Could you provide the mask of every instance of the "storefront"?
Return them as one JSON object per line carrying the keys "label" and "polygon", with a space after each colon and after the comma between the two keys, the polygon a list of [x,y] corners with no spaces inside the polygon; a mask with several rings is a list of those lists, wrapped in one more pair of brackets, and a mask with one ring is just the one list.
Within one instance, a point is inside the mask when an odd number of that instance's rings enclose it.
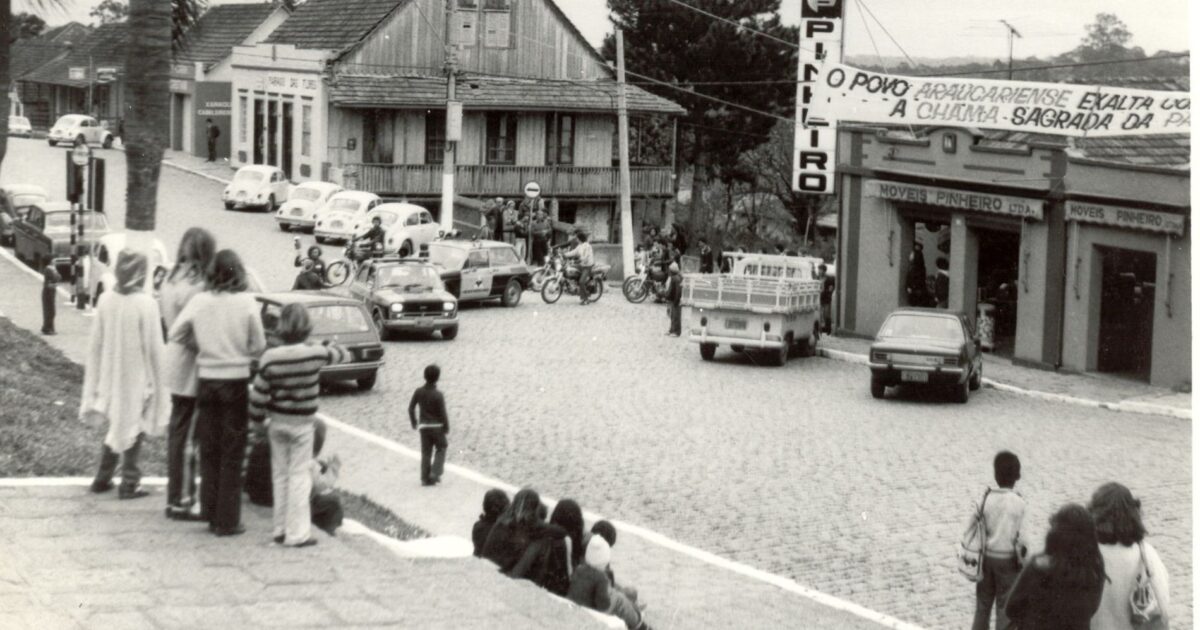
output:
{"label": "storefront", "polygon": [[1190,379],[1190,246],[1185,227],[1189,206],[1189,173],[1184,168],[1154,168],[1092,160],[1058,140],[1023,136],[1020,142],[983,135],[975,130],[938,128],[919,133],[864,127],[844,127],[839,134],[841,225],[839,237],[837,328],[848,335],[873,336],[887,314],[897,307],[911,305],[957,310],[974,315],[984,335],[986,349],[1015,363],[1049,369],[1108,372],[1170,387]]}

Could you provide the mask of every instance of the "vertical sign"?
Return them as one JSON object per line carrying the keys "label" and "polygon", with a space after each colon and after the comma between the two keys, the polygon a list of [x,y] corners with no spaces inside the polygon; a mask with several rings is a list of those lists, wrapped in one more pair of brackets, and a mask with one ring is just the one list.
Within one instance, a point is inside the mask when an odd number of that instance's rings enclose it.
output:
{"label": "vertical sign", "polygon": [[793,174],[793,190],[804,193],[830,194],[834,192],[836,157],[836,129],[827,120],[808,120],[808,108],[813,96],[813,87],[819,78],[822,62],[840,63],[842,58],[843,0],[801,0],[801,12],[798,60],[797,112],[795,130]]}

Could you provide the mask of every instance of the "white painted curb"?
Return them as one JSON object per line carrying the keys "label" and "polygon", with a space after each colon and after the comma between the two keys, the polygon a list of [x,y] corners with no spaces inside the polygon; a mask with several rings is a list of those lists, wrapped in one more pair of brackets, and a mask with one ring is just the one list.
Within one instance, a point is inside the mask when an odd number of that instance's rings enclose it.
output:
{"label": "white painted curb", "polygon": [[[0,478],[0,487],[77,487],[90,486],[93,481],[93,477],[31,477],[29,478]],[[143,477],[140,481],[141,485],[156,486],[165,486],[168,480],[163,477]]]}
{"label": "white painted curb", "polygon": [[[1192,411],[1188,409],[1135,401],[1105,402],[1062,394],[1025,389],[984,377],[981,385],[1001,391],[1053,403],[1070,404],[1112,411],[1162,416],[1188,420],[1192,420]],[[869,364],[867,355],[827,348],[818,348],[819,355],[830,359],[863,365]]]}
{"label": "white painted curb", "polygon": [[227,186],[231,180],[219,178],[219,177],[198,171],[175,163],[167,159],[163,159],[162,164],[184,172],[216,182]]}

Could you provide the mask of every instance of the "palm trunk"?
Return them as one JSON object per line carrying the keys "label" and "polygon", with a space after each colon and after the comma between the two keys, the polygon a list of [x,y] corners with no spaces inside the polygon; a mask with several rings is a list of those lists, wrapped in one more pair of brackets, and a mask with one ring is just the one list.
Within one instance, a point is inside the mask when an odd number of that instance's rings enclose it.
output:
{"label": "palm trunk", "polygon": [[148,232],[155,230],[158,184],[162,158],[168,137],[169,119],[169,76],[172,51],[172,3],[159,0],[130,0],[128,19],[131,41],[127,50],[124,104],[125,132],[128,138],[121,138],[125,146],[127,170],[127,202],[125,226],[127,230]]}
{"label": "palm trunk", "polygon": [[0,113],[4,114],[0,122],[0,168],[7,152],[8,112],[10,105],[9,101],[11,45],[10,37],[8,32],[12,18],[11,11],[11,0],[0,0],[0,25],[0,56]]}

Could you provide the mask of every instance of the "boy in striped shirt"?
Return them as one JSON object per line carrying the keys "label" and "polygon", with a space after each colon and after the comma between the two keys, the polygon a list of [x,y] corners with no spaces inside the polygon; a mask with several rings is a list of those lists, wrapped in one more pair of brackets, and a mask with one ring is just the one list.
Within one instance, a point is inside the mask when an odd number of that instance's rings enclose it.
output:
{"label": "boy in striped shirt", "polygon": [[309,501],[312,483],[311,470],[313,455],[314,424],[320,385],[319,372],[322,367],[347,361],[350,354],[337,344],[327,343],[319,345],[305,343],[313,327],[306,308],[301,304],[289,304],[283,308],[276,333],[284,345],[268,349],[262,356],[250,390],[250,417],[255,422],[262,422],[269,412],[268,434],[270,439],[273,500],[273,536],[276,543],[298,548],[317,544],[311,533]]}

